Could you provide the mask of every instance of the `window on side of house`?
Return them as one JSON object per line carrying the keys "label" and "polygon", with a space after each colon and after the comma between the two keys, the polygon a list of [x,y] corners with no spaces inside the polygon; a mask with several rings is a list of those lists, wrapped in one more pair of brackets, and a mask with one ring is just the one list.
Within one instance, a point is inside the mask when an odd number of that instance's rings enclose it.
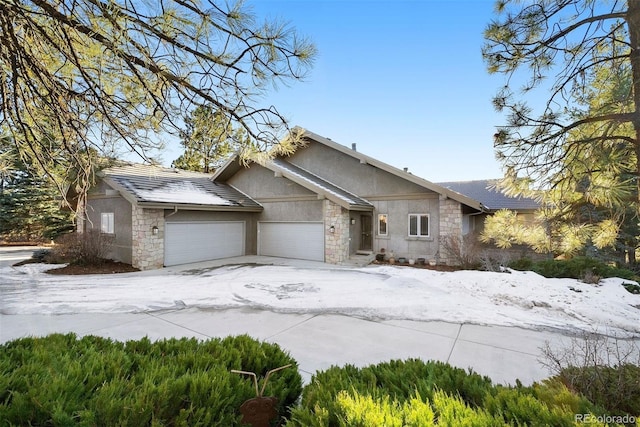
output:
{"label": "window on side of house", "polygon": [[387,236],[388,234],[388,214],[379,214],[378,217],[378,235],[381,236]]}
{"label": "window on side of house", "polygon": [[101,213],[101,232],[105,234],[114,234],[114,213]]}
{"label": "window on side of house", "polygon": [[429,214],[409,214],[408,231],[408,235],[411,237],[429,237]]}

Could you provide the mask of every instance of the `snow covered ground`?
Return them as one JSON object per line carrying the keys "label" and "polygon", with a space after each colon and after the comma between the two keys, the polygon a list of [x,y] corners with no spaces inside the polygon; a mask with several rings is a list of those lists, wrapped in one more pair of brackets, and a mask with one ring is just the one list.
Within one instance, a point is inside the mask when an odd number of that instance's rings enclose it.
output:
{"label": "snow covered ground", "polygon": [[335,313],[374,319],[434,320],[487,325],[518,326],[531,329],[552,329],[570,332],[584,331],[640,337],[640,296],[629,293],[621,285],[625,280],[615,278],[603,280],[599,285],[584,284],[572,279],[548,279],[531,272],[494,273],[473,271],[443,272],[408,267],[386,266],[373,266],[358,268],[311,267],[251,264],[222,266],[183,271],[170,269],[113,275],[69,276],[50,275],[43,272],[55,266],[40,264],[29,264],[24,266],[0,268],[0,314],[20,314],[116,313],[150,311],[191,307],[216,309],[247,307],[294,313]]}

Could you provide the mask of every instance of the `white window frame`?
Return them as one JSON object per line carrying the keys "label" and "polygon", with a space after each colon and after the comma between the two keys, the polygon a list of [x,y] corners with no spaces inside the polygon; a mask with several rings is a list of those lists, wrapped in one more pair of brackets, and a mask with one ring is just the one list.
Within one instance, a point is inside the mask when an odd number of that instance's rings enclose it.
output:
{"label": "white window frame", "polygon": [[[380,213],[382,214],[378,214],[377,230],[379,236],[388,236],[389,229],[388,214],[384,214]],[[381,226],[381,219],[384,217],[385,230],[382,233]]]}
{"label": "white window frame", "polygon": [[104,212],[102,213],[101,214],[101,233],[106,234],[114,234],[114,213],[112,212]]}
{"label": "white window frame", "polygon": [[[408,214],[408,229],[407,229],[409,237],[418,238],[426,238],[430,237],[430,225],[431,223],[429,214],[422,213],[420,214],[416,213]],[[427,229],[425,234],[423,234],[423,230],[421,229],[421,225],[422,221],[420,220],[425,216],[427,220]],[[412,218],[415,218],[416,224],[416,234],[411,234],[411,222]]]}

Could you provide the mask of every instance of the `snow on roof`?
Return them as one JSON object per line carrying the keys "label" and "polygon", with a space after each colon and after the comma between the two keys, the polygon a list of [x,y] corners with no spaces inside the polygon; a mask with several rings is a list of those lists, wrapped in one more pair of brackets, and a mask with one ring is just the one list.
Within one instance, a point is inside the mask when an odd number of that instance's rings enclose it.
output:
{"label": "snow on roof", "polygon": [[230,207],[247,207],[256,208],[261,206],[249,197],[229,185],[213,182],[210,174],[153,166],[136,164],[115,167],[103,170],[102,174],[109,180],[133,196],[138,203],[151,203]]}
{"label": "snow on roof", "polygon": [[181,182],[168,182],[160,187],[149,190],[138,190],[134,188],[132,190],[140,199],[148,201],[187,204],[201,204],[224,205],[230,206],[236,204],[228,200],[223,198],[215,194],[212,194],[193,182],[187,181]]}

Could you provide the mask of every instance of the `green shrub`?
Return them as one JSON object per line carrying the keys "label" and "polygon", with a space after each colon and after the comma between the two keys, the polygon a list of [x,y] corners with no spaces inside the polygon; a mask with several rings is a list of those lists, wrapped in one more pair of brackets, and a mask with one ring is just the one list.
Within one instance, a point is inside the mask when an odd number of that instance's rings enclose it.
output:
{"label": "green shrub", "polygon": [[307,407],[313,409],[317,404],[328,411],[330,423],[321,425],[336,425],[337,403],[335,399],[339,391],[350,390],[377,398],[388,397],[403,402],[416,394],[431,399],[436,387],[446,392],[459,394],[465,402],[475,406],[482,402],[485,394],[491,386],[491,379],[459,368],[454,368],[445,363],[433,361],[426,362],[416,359],[410,359],[405,361],[396,360],[362,368],[349,365],[342,367],[332,367],[313,376],[311,383],[304,388],[302,398],[303,409],[293,411],[292,418],[297,418],[299,426],[314,425],[314,416],[308,417]]}
{"label": "green shrub", "polygon": [[460,397],[448,395],[441,391],[434,391],[432,401],[425,401],[418,395],[402,403],[385,397],[375,399],[370,396],[342,391],[337,395],[338,411],[337,417],[339,427],[369,427],[373,426],[396,427],[424,427],[440,425],[449,426],[467,425],[482,426],[504,426],[503,422],[481,409],[469,407]]}
{"label": "green shrub", "polygon": [[78,338],[73,334],[57,334],[42,338],[24,338],[0,346],[0,419],[11,425],[149,426],[154,425],[231,426],[240,425],[239,406],[256,394],[252,378],[231,373],[232,369],[254,372],[262,378],[269,370],[292,363],[293,367],[279,372],[270,378],[264,394],[277,397],[279,414],[286,415],[289,407],[297,400],[301,391],[301,379],[294,360],[274,344],[260,343],[246,336],[201,341],[183,338],[152,342],[147,339],[122,343],[94,336]]}
{"label": "green shrub", "polygon": [[532,271],[534,263],[530,258],[519,258],[519,259],[509,262],[508,267],[515,270],[524,271]]}
{"label": "green shrub", "polygon": [[533,271],[547,278],[572,278],[581,280],[598,277],[604,278],[611,277],[617,277],[636,281],[637,277],[633,271],[621,268],[615,267],[593,258],[584,257],[577,257],[567,260],[545,260],[533,263],[529,260],[521,260],[511,263],[510,267],[517,270],[528,270]]}
{"label": "green shrub", "polygon": [[317,373],[303,391],[302,405],[294,409],[286,427],[392,426],[470,425],[485,426],[573,426],[576,414],[604,415],[604,410],[591,404],[587,399],[573,393],[558,381],[548,381],[528,387],[507,387],[492,385],[489,379],[440,362],[424,362],[417,360],[387,362],[363,368],[356,368],[349,365],[342,368],[333,367],[326,371]]}
{"label": "green shrub", "polygon": [[[593,412],[593,408],[585,401],[589,409],[584,412],[576,412],[571,405],[564,405],[561,399],[550,398],[549,392],[544,392],[546,399],[539,397],[535,389],[530,387],[519,387],[515,388],[497,387],[495,393],[487,395],[484,405],[484,409],[493,416],[499,418],[508,425],[545,426],[567,427],[575,425],[575,414],[589,413]],[[556,388],[552,391],[572,396],[572,400],[580,401],[579,397],[570,393],[565,387],[560,391]],[[544,386],[536,385],[537,390]]]}
{"label": "green shrub", "polygon": [[629,293],[636,294],[640,294],[640,285],[636,284],[628,283],[622,283],[622,285]]}

